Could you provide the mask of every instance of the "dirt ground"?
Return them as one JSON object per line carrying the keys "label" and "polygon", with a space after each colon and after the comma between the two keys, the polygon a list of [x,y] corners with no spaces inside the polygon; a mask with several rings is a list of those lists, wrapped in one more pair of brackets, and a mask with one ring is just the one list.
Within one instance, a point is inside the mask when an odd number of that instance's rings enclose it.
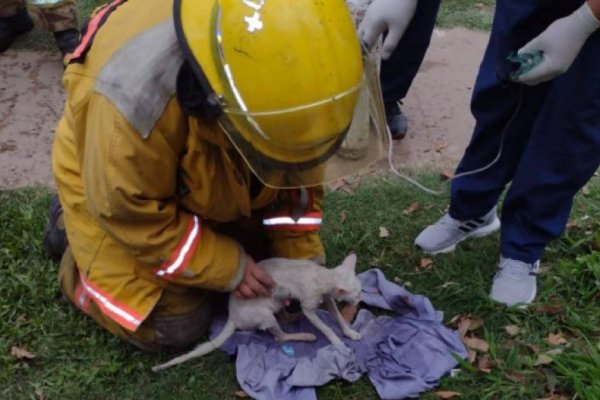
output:
{"label": "dirt ground", "polygon": [[[417,168],[450,168],[459,160],[470,137],[474,122],[469,110],[470,97],[477,70],[486,45],[488,34],[456,28],[451,30],[435,30],[429,50],[402,108],[409,119],[409,135],[403,140],[395,143],[394,155],[396,164],[402,167]],[[64,92],[60,83],[62,68],[59,55],[54,53],[10,50],[0,55],[0,190],[39,184],[53,187],[50,159],[52,140],[56,124],[61,115],[64,101]]]}

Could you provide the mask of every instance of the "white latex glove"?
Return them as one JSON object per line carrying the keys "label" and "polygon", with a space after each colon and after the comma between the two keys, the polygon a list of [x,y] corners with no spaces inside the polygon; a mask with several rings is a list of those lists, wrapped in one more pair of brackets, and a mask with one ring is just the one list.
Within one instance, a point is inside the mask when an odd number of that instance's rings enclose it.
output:
{"label": "white latex glove", "polygon": [[374,0],[369,6],[359,26],[358,31],[359,36],[364,43],[369,47],[373,46],[378,38],[382,33],[387,32],[387,35],[382,45],[381,59],[388,59],[396,48],[415,12],[417,4],[417,0]]}
{"label": "white latex glove", "polygon": [[528,72],[518,77],[518,82],[530,85],[535,85],[552,79],[568,70],[589,36],[600,27],[600,22],[594,15],[588,4],[586,3],[569,16],[556,20],[543,32],[520,49],[518,53],[533,53],[541,51],[543,55],[542,62]]}

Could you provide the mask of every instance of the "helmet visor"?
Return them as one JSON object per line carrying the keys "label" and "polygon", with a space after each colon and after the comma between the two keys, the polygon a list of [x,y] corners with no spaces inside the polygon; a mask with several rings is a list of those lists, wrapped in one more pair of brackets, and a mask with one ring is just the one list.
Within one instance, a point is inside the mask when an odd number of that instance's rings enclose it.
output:
{"label": "helmet visor", "polygon": [[252,171],[265,185],[276,188],[292,188],[318,185],[352,174],[385,156],[389,142],[377,67],[368,54],[363,51],[362,77],[357,84],[331,96],[278,109],[252,109],[246,104],[242,95],[236,88],[235,78],[224,64],[230,97],[220,99],[224,112],[219,119],[219,124],[242,156]]}

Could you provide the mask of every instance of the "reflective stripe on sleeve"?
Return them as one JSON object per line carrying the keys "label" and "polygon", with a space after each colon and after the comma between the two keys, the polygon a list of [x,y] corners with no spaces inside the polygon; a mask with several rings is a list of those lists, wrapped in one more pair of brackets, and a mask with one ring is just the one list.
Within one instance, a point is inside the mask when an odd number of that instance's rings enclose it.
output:
{"label": "reflective stripe on sleeve", "polygon": [[135,331],[143,321],[142,316],[133,310],[115,300],[105,292],[95,286],[94,284],[87,280],[80,274],[80,281],[84,291],[87,292],[99,307],[103,313],[128,330]]}
{"label": "reflective stripe on sleeve", "polygon": [[163,263],[156,272],[157,275],[166,279],[176,276],[184,270],[185,270],[198,244],[201,233],[201,223],[199,218],[195,214],[191,219],[184,237],[170,259]]}
{"label": "reflective stripe on sleeve", "polygon": [[309,213],[297,219],[292,218],[291,216],[283,215],[274,216],[263,219],[263,225],[268,229],[281,229],[305,231],[319,230],[322,220],[322,214],[317,212]]}

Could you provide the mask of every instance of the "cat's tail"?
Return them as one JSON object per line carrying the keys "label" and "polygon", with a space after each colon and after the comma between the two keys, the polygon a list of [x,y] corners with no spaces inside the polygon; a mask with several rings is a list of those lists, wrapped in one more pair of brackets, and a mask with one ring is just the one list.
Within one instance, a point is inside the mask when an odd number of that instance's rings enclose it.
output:
{"label": "cat's tail", "polygon": [[222,346],[228,338],[232,336],[236,329],[235,325],[229,318],[223,329],[219,334],[219,335],[212,340],[205,342],[197,346],[192,350],[165,363],[154,366],[152,369],[155,373],[170,367],[184,362],[191,359],[203,356]]}

